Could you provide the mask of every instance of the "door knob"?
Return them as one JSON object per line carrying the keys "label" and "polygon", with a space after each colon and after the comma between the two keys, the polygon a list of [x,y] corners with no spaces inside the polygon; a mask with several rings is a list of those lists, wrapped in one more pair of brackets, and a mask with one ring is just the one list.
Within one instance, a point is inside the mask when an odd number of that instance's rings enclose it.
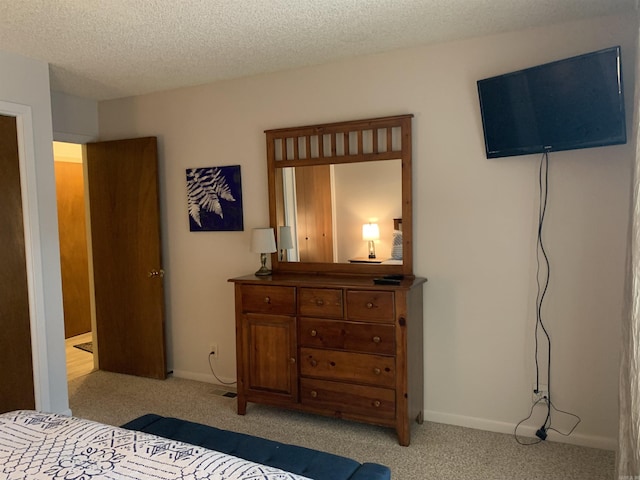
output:
{"label": "door knob", "polygon": [[154,270],[149,271],[147,275],[149,279],[150,278],[157,277],[163,278],[165,273],[163,269],[157,270],[154,269]]}

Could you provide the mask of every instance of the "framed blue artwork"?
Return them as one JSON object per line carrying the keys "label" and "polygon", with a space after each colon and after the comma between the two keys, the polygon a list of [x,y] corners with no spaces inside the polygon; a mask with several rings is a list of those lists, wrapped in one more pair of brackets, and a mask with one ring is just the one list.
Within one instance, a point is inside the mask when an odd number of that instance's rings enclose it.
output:
{"label": "framed blue artwork", "polygon": [[240,165],[229,166],[186,169],[188,209],[190,231],[243,231],[243,215]]}

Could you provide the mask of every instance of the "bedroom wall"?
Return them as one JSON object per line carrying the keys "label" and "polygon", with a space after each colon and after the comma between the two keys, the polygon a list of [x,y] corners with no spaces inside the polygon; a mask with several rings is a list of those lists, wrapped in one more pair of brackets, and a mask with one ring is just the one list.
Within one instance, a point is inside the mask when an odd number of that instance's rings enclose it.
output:
{"label": "bedroom wall", "polygon": [[81,144],[96,140],[98,136],[98,103],[96,100],[84,98],[60,92],[55,92],[51,91],[51,100],[53,135],[54,140],[61,142],[65,142]]}
{"label": "bedroom wall", "polygon": [[66,377],[62,304],[54,171],[52,144],[52,127],[48,64],[43,62],[0,51],[0,101],[30,108],[32,130],[25,139],[27,165],[22,174],[28,169],[31,173],[27,191],[21,193],[28,198],[28,215],[30,226],[30,237],[27,243],[28,254],[33,266],[32,288],[35,293],[32,297],[32,349],[34,353],[34,382],[36,390],[36,408],[57,413],[69,413]]}
{"label": "bedroom wall", "polygon": [[[213,367],[223,381],[235,378],[233,289],[226,279],[255,271],[260,260],[249,251],[250,229],[268,224],[264,129],[408,113],[413,113],[415,274],[429,278],[425,291],[425,419],[508,433],[529,413],[534,371],[535,244],[538,196],[537,185],[538,155],[488,161],[485,157],[476,88],[478,79],[618,44],[622,45],[628,117],[632,110],[637,22],[634,18],[621,16],[588,20],[426,47],[401,50],[324,65],[99,103],[99,127],[102,140],[156,134],[159,138],[163,231],[167,295],[169,362],[177,376],[213,382],[207,361],[208,344],[215,341],[221,348]],[[552,265],[552,278],[543,313],[553,341],[552,391],[556,407],[579,415],[583,421],[569,438],[550,432],[550,439],[615,449],[617,430],[617,375],[632,148],[631,144],[552,154],[545,242]],[[190,233],[186,214],[185,168],[241,164],[244,204],[244,232]],[[552,424],[563,431],[570,428],[572,419],[556,414]],[[532,433],[543,423],[540,418],[522,431]]]}

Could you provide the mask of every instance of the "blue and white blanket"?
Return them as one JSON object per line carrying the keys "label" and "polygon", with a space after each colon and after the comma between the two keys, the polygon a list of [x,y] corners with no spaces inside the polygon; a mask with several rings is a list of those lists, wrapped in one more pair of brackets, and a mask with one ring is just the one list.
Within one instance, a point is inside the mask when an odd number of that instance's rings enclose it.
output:
{"label": "blue and white blanket", "polygon": [[304,477],[222,453],[145,433],[127,430],[73,417],[29,411],[15,411],[0,415],[0,480],[99,480],[142,479],[165,480],[310,480]]}

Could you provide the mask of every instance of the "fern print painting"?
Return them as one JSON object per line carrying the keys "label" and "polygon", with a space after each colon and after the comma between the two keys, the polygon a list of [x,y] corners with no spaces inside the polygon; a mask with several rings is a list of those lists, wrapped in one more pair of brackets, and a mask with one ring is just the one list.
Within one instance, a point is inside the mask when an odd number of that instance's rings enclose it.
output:
{"label": "fern print painting", "polygon": [[240,165],[230,166],[186,169],[188,207],[190,231],[243,231],[243,221],[242,198]]}

